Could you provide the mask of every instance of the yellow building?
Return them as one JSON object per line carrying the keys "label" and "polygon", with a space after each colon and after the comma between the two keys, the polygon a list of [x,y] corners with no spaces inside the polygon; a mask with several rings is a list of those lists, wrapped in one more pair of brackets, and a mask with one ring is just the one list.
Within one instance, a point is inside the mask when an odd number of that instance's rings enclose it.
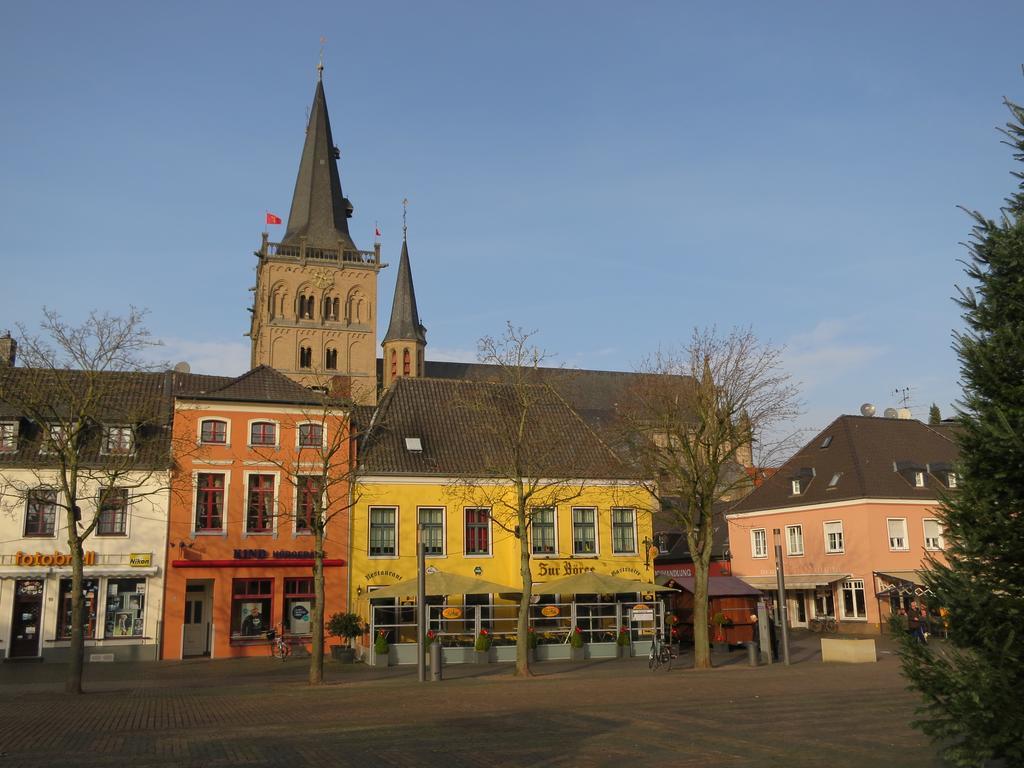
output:
{"label": "yellow building", "polygon": [[[649,583],[653,581],[651,496],[647,489],[564,400],[544,385],[531,385],[530,437],[514,450],[511,436],[502,434],[500,424],[508,423],[512,385],[401,376],[387,391],[374,415],[359,456],[359,474],[352,513],[350,606],[367,620],[375,617],[370,605],[374,590],[416,578],[418,526],[423,530],[427,568],[521,589],[521,540],[517,536],[517,479],[529,489],[527,531],[518,531],[528,542],[532,579],[538,586],[562,577],[591,571]],[[482,607],[494,634],[512,633],[517,595],[451,595],[431,601],[462,610],[468,632],[475,606]],[[374,625],[395,624],[389,634],[392,642],[415,642],[411,610],[402,611],[403,597],[372,603],[395,608],[384,622],[378,609]],[[537,595],[535,603],[567,603],[573,596]],[[611,599],[593,594],[587,600]]]}

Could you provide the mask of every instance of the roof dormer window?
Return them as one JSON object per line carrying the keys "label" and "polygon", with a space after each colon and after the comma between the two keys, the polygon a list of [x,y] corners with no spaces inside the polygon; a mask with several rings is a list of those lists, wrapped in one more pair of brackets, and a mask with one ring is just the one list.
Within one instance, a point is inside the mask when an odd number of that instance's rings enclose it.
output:
{"label": "roof dormer window", "polygon": [[134,451],[133,429],[129,426],[113,426],[105,428],[103,444],[103,453],[110,455],[121,455],[130,454]]}
{"label": "roof dormer window", "polygon": [[66,431],[64,425],[60,424],[52,424],[47,427],[44,439],[40,448],[40,452],[46,454],[53,454],[58,453],[64,448],[66,441]]}
{"label": "roof dormer window", "polygon": [[801,467],[791,478],[791,495],[800,495],[807,490],[807,488],[815,475],[815,469],[808,467]]}
{"label": "roof dormer window", "polygon": [[421,453],[423,450],[422,439],[418,437],[405,437],[405,444],[406,450],[412,453]]}
{"label": "roof dormer window", "polygon": [[793,495],[799,495],[801,492],[801,481],[798,479],[793,479],[791,482],[791,491]]}
{"label": "roof dormer window", "polygon": [[958,478],[956,472],[948,472],[946,476],[946,483],[948,488],[952,489],[956,489],[958,486]]}
{"label": "roof dormer window", "polygon": [[829,482],[827,488],[832,489],[836,487],[842,475],[842,472],[836,472],[832,477]]}
{"label": "roof dormer window", "polygon": [[18,426],[18,422],[2,422],[0,425],[0,452],[11,452],[17,450]]}
{"label": "roof dormer window", "polygon": [[913,478],[914,486],[920,488],[925,487],[925,476],[923,471],[918,470],[913,473]]}
{"label": "roof dormer window", "polygon": [[822,441],[820,445],[820,449],[824,449],[828,448],[831,444],[833,439],[833,435],[827,435]]}

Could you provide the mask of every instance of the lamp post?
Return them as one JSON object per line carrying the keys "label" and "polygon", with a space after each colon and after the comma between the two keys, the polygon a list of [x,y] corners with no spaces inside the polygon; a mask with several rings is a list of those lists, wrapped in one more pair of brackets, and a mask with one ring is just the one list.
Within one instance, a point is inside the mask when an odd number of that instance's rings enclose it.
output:
{"label": "lamp post", "polygon": [[424,648],[426,629],[425,582],[425,541],[426,531],[422,524],[417,523],[417,670],[419,682],[426,682],[426,666]]}
{"label": "lamp post", "polygon": [[778,618],[781,624],[781,641],[783,656],[783,662],[786,666],[790,665],[787,608],[785,594],[785,582],[784,567],[782,559],[782,547],[781,532],[779,528],[773,529],[775,553],[779,611],[778,609]]}

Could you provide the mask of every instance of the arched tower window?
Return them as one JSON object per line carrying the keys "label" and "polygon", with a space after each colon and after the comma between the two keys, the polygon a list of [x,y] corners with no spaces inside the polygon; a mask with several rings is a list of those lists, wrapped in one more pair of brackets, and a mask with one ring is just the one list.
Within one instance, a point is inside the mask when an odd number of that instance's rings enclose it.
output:
{"label": "arched tower window", "polygon": [[328,348],[326,351],[325,356],[325,368],[328,370],[337,370],[337,350]]}
{"label": "arched tower window", "polygon": [[410,352],[407,347],[403,352],[403,376],[411,376],[411,356]]}
{"label": "arched tower window", "polygon": [[312,348],[307,346],[302,346],[300,349],[299,368],[307,369],[312,367]]}
{"label": "arched tower window", "polygon": [[394,379],[397,375],[397,353],[393,348],[391,351],[391,378]]}

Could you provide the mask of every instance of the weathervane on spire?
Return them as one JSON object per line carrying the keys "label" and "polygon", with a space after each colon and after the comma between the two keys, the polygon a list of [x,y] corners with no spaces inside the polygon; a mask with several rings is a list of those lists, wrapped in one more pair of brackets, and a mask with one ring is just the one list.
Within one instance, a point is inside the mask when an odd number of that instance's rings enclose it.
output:
{"label": "weathervane on spire", "polygon": [[322,74],[324,67],[324,46],[326,42],[326,37],[321,35],[320,40],[320,49],[319,60],[317,66],[318,75],[318,79],[322,81]]}
{"label": "weathervane on spire", "polygon": [[407,198],[403,198],[402,204],[403,206],[403,240],[407,239],[407,210],[409,202]]}

